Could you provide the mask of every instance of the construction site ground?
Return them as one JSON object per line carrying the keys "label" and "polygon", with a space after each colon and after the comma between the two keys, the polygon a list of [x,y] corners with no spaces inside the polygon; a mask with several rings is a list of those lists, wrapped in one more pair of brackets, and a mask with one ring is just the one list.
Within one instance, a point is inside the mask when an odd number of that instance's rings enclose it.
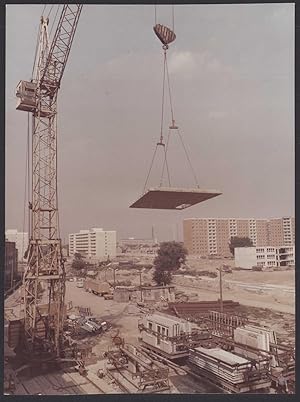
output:
{"label": "construction site ground", "polygon": [[[89,336],[81,341],[91,346],[94,357],[93,361],[88,362],[88,377],[83,377],[70,368],[65,372],[50,373],[17,383],[16,394],[32,394],[37,393],[52,394],[116,393],[121,392],[115,384],[107,379],[99,379],[96,372],[105,365],[104,353],[112,346],[112,338],[117,335],[123,337],[126,343],[139,345],[138,320],[148,311],[146,306],[141,308],[133,301],[125,303],[108,300],[88,292],[77,286],[77,282],[66,281],[66,303],[72,302],[73,306],[87,307],[91,309],[91,314],[111,324],[111,329],[99,335]],[[295,319],[294,302],[295,290],[293,269],[284,271],[261,272],[247,271],[235,271],[223,275],[223,298],[238,301],[240,305],[235,313],[246,315],[250,322],[270,327],[276,331],[280,342],[293,345],[295,341]],[[203,260],[189,259],[188,263],[190,270],[199,270],[199,276],[190,276],[186,274],[176,274],[172,280],[177,289],[190,296],[190,301],[215,300],[219,299],[219,279],[201,276],[201,271],[215,271],[223,263],[233,265],[233,260]],[[170,393],[220,393],[220,390],[209,384],[197,380],[188,375],[179,375],[171,372],[170,379]],[[7,313],[11,309],[17,316],[20,311],[20,302],[21,288],[4,301]],[[135,285],[139,285],[139,275],[137,270],[119,269],[116,276],[118,281],[128,280]],[[153,270],[144,270],[142,277],[143,283],[151,283]],[[165,303],[157,303],[155,308],[163,310]]]}

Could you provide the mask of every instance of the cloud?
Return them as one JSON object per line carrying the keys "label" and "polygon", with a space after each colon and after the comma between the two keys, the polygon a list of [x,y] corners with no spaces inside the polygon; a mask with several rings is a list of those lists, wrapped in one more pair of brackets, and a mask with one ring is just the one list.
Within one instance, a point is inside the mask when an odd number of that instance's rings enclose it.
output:
{"label": "cloud", "polygon": [[169,65],[169,73],[186,72],[191,72],[195,70],[197,66],[197,64],[194,56],[190,51],[187,51],[183,52],[176,52],[171,54]]}
{"label": "cloud", "polygon": [[212,119],[222,119],[226,117],[227,117],[228,113],[224,111],[210,111],[208,115],[209,118]]}
{"label": "cloud", "polygon": [[227,65],[219,59],[212,53],[208,51],[198,52],[184,51],[182,52],[175,52],[171,54],[169,64],[169,73],[196,73],[200,71],[203,73],[213,74],[216,73],[232,73],[232,67]]}

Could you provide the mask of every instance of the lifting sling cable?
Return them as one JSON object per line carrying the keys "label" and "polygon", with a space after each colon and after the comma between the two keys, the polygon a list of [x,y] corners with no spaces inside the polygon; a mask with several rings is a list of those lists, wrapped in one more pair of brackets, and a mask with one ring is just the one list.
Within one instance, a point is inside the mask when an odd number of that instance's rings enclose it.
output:
{"label": "lifting sling cable", "polygon": [[160,181],[160,187],[161,187],[163,182],[164,172],[165,166],[167,170],[167,171],[169,186],[171,187],[170,177],[168,164],[167,159],[167,152],[169,143],[170,135],[170,130],[169,130],[167,142],[165,149],[164,147],[165,153],[164,151],[165,156],[162,171]]}
{"label": "lifting sling cable", "polygon": [[[173,104],[172,100],[171,89],[169,73],[167,61],[167,58],[166,61],[166,69],[167,81],[169,97],[171,115],[172,123],[172,128],[175,128],[175,122]],[[199,185],[195,171],[192,164],[186,147],[183,140],[182,135],[181,135],[178,127],[176,125],[176,129],[186,156],[188,162],[194,178],[197,187],[199,188]],[[167,148],[166,151],[167,153]]]}
{"label": "lifting sling cable", "polygon": [[163,75],[162,97],[161,114],[160,135],[159,142],[157,142],[156,146],[151,163],[144,186],[143,192],[145,192],[149,177],[150,177],[151,172],[155,158],[158,147],[158,146],[162,146],[164,149],[164,160],[163,164],[161,177],[160,182],[160,186],[161,188],[164,174],[165,165],[167,167],[167,171],[168,179],[169,186],[171,186],[170,178],[167,160],[167,154],[163,136],[164,111],[165,97],[165,92],[166,70],[166,65],[167,61],[166,56],[166,51],[167,47],[165,45],[164,48],[164,54]]}
{"label": "lifting sling cable", "polygon": [[[160,187],[162,186],[165,170],[166,169],[168,178],[169,186],[171,187],[170,175],[169,170],[167,159],[167,154],[170,137],[170,129],[176,129],[182,146],[197,187],[199,188],[199,184],[186,147],[183,140],[178,128],[175,124],[174,112],[172,98],[170,81],[167,58],[167,54],[168,44],[173,41],[176,37],[176,35],[166,27],[161,25],[157,25],[157,10],[155,4],[154,8],[155,16],[155,25],[154,30],[156,34],[163,44],[164,57],[163,76],[162,102],[161,113],[160,139],[156,146],[144,187],[143,192],[145,192],[148,181],[153,165],[158,147],[159,145],[164,147],[164,160],[161,174],[160,183]],[[164,127],[165,101],[165,86],[167,80],[167,83],[170,108],[172,124],[169,129],[167,144],[164,143],[163,131]],[[174,31],[174,6],[172,6],[172,26]],[[155,30],[158,26],[159,30]]]}

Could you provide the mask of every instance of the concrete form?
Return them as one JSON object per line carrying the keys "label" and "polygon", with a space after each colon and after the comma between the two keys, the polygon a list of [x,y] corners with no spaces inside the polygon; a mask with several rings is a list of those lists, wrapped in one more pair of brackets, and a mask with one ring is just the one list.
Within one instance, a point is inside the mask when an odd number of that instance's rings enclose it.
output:
{"label": "concrete form", "polygon": [[108,361],[106,373],[114,379],[120,387],[123,390],[127,393],[150,393],[161,392],[169,389],[169,369],[162,364],[152,359],[141,350],[133,345],[126,344],[114,350],[109,350],[106,354]]}
{"label": "concrete form", "polygon": [[[234,352],[239,354],[247,358],[254,359],[258,359],[260,356],[265,355],[270,352],[270,345],[273,344],[273,345],[277,344],[276,334],[273,330],[247,325],[242,328],[237,328],[234,330],[234,334],[233,338],[235,343],[246,346],[251,348],[253,350],[246,349],[241,346],[234,345]],[[257,349],[257,351],[254,350]]]}
{"label": "concrete form", "polygon": [[222,194],[221,192],[214,190],[186,189],[178,188],[162,187],[157,188],[151,188],[140,198],[129,207],[132,208],[164,209],[181,210],[187,208],[191,206]]}

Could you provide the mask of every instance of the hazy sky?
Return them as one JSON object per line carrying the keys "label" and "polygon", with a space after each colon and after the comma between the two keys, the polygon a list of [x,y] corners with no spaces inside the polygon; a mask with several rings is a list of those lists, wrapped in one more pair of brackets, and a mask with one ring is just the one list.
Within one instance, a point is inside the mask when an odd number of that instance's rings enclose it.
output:
{"label": "hazy sky", "polygon": [[[150,237],[153,224],[159,240],[174,239],[176,223],[182,232],[182,219],[190,217],[269,217],[294,215],[294,4],[245,5],[175,5],[175,30],[177,38],[168,51],[169,66],[176,118],[198,177],[200,187],[204,189],[219,189],[223,195],[183,211],[168,211],[129,209],[129,205],[141,195],[156,143],[159,137],[163,57],[160,43],[153,32],[155,6],[135,5],[122,6],[86,5],[83,9],[59,95],[59,204],[62,236],[67,237],[68,233],[92,227],[102,227],[108,230],[117,230],[118,237]],[[6,227],[22,230],[23,224],[27,114],[15,110],[15,88],[20,79],[30,79],[39,22],[43,6],[9,5],[7,9],[6,56]],[[170,144],[169,161],[172,185],[191,188],[194,182],[178,138],[173,137]],[[157,22],[171,26],[171,6],[158,6],[157,11]],[[149,183],[153,186],[159,185],[160,153]],[[50,26],[54,16],[54,8],[50,16]]]}

